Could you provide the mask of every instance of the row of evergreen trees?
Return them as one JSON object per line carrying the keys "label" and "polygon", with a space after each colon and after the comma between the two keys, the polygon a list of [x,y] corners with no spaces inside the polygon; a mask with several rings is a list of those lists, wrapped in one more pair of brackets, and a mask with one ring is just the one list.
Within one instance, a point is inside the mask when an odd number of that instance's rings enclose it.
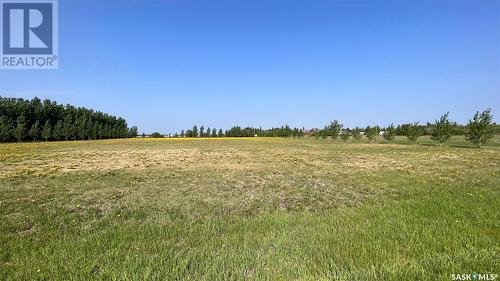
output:
{"label": "row of evergreen trees", "polygon": [[118,118],[114,116],[80,107],[76,107],[69,105],[64,106],[49,100],[41,100],[35,97],[31,100],[26,100],[18,98],[6,98],[0,97],[0,142],[21,141],[79,140],[102,139],[132,137],[137,136],[137,127],[128,128],[126,121],[122,118]]}

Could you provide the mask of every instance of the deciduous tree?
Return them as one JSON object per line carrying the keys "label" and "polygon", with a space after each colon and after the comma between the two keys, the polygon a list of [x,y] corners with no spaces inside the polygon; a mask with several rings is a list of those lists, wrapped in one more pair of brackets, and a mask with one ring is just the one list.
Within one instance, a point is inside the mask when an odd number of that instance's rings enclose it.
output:
{"label": "deciduous tree", "polygon": [[192,137],[198,137],[198,128],[195,124],[195,126],[193,126],[192,133]]}
{"label": "deciduous tree", "polygon": [[35,141],[39,140],[41,137],[41,133],[40,122],[37,120],[31,127],[31,129],[29,131],[29,136]]}
{"label": "deciduous tree", "polygon": [[469,122],[467,126],[466,137],[467,140],[475,145],[476,145],[479,149],[481,145],[485,144],[493,137],[494,133],[494,129],[493,116],[491,113],[491,109],[488,109],[480,114],[478,110],[473,117]]}
{"label": "deciduous tree", "polygon": [[46,140],[44,141],[48,141],[52,136],[52,127],[49,120],[48,119],[45,123],[44,128],[43,126],[42,137]]}
{"label": "deciduous tree", "polygon": [[382,135],[385,140],[389,141],[393,141],[396,135],[396,129],[393,124],[391,124],[385,129]]}
{"label": "deciduous tree", "polygon": [[365,134],[368,140],[370,141],[374,140],[379,133],[379,130],[377,126],[376,127],[372,127],[368,126],[365,129]]}
{"label": "deciduous tree", "polygon": [[0,119],[0,141],[3,142],[10,141],[14,134],[14,126],[11,120],[6,116],[1,116]]}
{"label": "deciduous tree", "polygon": [[448,117],[449,113],[445,113],[447,114],[442,115],[439,120],[435,120],[435,122],[434,126],[432,130],[432,134],[431,139],[441,144],[442,144],[450,139],[453,134],[453,124],[449,121]]}
{"label": "deciduous tree", "polygon": [[423,130],[418,124],[418,122],[414,122],[416,123],[411,123],[407,124],[405,132],[406,132],[406,136],[410,143],[415,143],[418,139],[419,137],[423,135]]}
{"label": "deciduous tree", "polygon": [[16,123],[15,136],[16,138],[19,142],[24,140],[25,139],[27,135],[26,122],[25,117],[22,115],[17,118]]}
{"label": "deciduous tree", "polygon": [[357,127],[355,129],[351,130],[351,134],[354,140],[358,141],[360,140],[362,136],[361,133],[361,129]]}
{"label": "deciduous tree", "polygon": [[61,140],[64,136],[63,129],[63,121],[59,119],[54,127],[53,134],[53,138],[57,141]]}

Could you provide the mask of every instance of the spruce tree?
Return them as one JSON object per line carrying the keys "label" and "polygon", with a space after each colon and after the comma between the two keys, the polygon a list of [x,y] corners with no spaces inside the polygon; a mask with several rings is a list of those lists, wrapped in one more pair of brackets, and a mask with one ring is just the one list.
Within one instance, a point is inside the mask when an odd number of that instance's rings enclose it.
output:
{"label": "spruce tree", "polygon": [[47,141],[52,137],[52,128],[49,120],[48,119],[45,123],[42,133],[42,137]]}
{"label": "spruce tree", "polygon": [[216,136],[217,138],[217,133],[216,128],[213,128],[212,131],[211,137],[215,138]]}
{"label": "spruce tree", "polygon": [[473,117],[469,122],[467,126],[466,136],[466,140],[474,144],[479,148],[482,144],[486,144],[494,135],[494,129],[493,116],[491,113],[491,109],[488,109],[480,114],[478,110]]}
{"label": "spruce tree", "polygon": [[220,137],[224,137],[224,133],[222,129],[219,129],[218,134],[217,136]]}

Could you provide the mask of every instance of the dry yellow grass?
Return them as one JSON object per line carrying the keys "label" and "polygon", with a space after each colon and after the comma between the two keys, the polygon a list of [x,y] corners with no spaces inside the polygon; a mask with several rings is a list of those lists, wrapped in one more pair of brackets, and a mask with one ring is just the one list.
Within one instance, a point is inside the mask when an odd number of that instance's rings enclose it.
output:
{"label": "dry yellow grass", "polygon": [[236,279],[293,279],[384,280],[419,279],[421,272],[435,272],[434,279],[445,279],[452,270],[490,270],[497,265],[498,239],[500,148],[497,144],[479,149],[449,146],[333,142],[329,140],[240,138],[234,139],[135,139],[44,143],[0,144],[0,275],[13,280],[42,279],[68,280],[79,279],[152,279],[145,273],[147,268],[159,279],[225,280],[228,275]]}

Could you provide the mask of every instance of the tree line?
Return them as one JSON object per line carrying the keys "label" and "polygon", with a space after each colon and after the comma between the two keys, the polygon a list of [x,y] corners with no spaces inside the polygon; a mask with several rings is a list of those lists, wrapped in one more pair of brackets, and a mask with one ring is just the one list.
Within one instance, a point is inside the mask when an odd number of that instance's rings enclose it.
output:
{"label": "tree line", "polygon": [[[477,111],[472,119],[465,125],[460,125],[449,120],[449,112],[443,115],[433,123],[429,123],[422,125],[416,122],[397,125],[392,124],[386,127],[381,127],[377,125],[364,127],[346,128],[336,120],[321,129],[315,129],[307,131],[303,128],[292,128],[287,125],[281,127],[268,129],[235,126],[228,130],[223,131],[222,129],[199,127],[196,125],[186,131],[182,130],[181,133],[176,133],[171,137],[192,137],[196,138],[223,137],[296,137],[313,136],[319,138],[329,138],[335,140],[339,138],[344,142],[350,139],[359,140],[365,136],[370,142],[380,136],[387,141],[393,141],[396,136],[405,136],[410,143],[415,143],[422,135],[430,135],[432,140],[442,144],[446,142],[454,135],[465,135],[466,139],[478,147],[486,143],[492,138],[495,133],[500,133],[500,126],[493,123],[493,116],[490,108],[481,113]],[[159,137],[164,136],[156,132],[154,136]]]}
{"label": "tree line", "polygon": [[[292,128],[287,125],[280,127],[268,129],[262,129],[260,126],[259,128],[234,126],[228,130],[224,130],[220,129],[207,127],[206,130],[203,125],[199,126],[195,125],[191,129],[183,130],[179,133],[172,134],[172,137],[187,137],[204,138],[237,137],[300,137],[304,136],[305,129]],[[154,133],[150,136],[155,137],[162,137],[161,133]]]}
{"label": "tree line", "polygon": [[23,141],[32,141],[89,140],[133,137],[137,136],[137,127],[128,128],[127,122],[123,118],[92,110],[81,107],[76,107],[69,105],[62,105],[47,99],[42,101],[36,97],[30,100],[15,98],[8,98],[0,97],[0,142]]}
{"label": "tree line", "polygon": [[337,121],[331,122],[331,124],[323,129],[318,131],[314,134],[316,137],[331,138],[335,140],[339,137],[342,141],[346,141],[350,138],[356,140],[360,140],[363,135],[370,141],[374,140],[379,134],[387,141],[393,141],[396,136],[406,136],[410,143],[415,143],[422,135],[430,135],[432,140],[440,144],[447,142],[453,135],[465,135],[466,140],[479,147],[489,141],[495,134],[500,132],[500,127],[493,122],[493,116],[490,109],[481,112],[477,111],[467,125],[463,126],[449,120],[449,112],[443,115],[433,123],[428,123],[424,126],[416,122],[395,126],[392,124],[384,128],[377,125],[364,128],[357,127],[353,129],[345,128]]}

